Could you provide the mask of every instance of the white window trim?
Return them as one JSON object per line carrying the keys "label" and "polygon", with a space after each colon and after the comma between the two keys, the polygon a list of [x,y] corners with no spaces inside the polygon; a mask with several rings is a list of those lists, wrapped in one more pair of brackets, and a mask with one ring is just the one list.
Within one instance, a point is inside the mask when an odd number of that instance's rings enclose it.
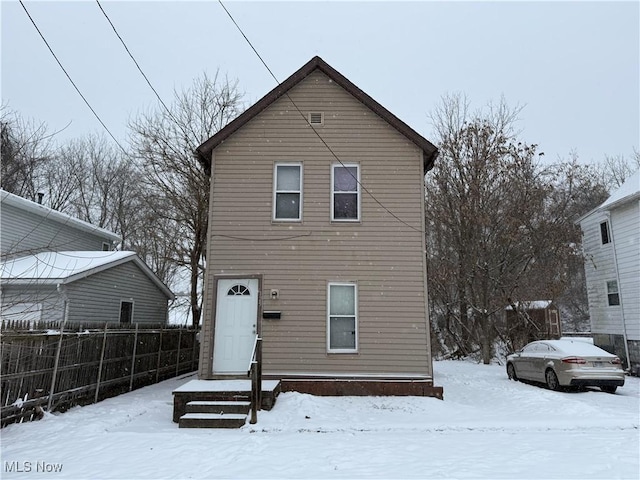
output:
{"label": "white window trim", "polygon": [[134,321],[135,305],[135,303],[133,299],[121,299],[120,301],[119,318],[119,323],[123,323],[122,320],[122,304],[125,303],[130,303],[131,305],[131,318],[129,324],[133,325]]}
{"label": "white window trim", "polygon": [[[617,280],[615,279],[608,279],[610,280],[605,280],[604,284],[605,286],[605,290],[606,306],[609,307],[620,307],[621,299],[620,285],[619,285]],[[616,294],[618,297],[618,303],[619,304],[615,305],[610,304],[609,297],[610,293],[611,295]],[[608,284],[611,282],[615,282],[617,291],[615,292],[609,292],[609,289]]]}
{"label": "white window trim", "polygon": [[[272,207],[272,221],[277,222],[298,223],[302,222],[303,216],[303,186],[304,182],[303,180],[304,170],[302,162],[278,162],[274,164],[273,175],[273,184]],[[299,213],[298,218],[292,219],[286,219],[276,218],[276,199],[277,193],[299,193],[300,197],[299,204]],[[299,191],[287,190],[277,191],[277,172],[279,166],[298,166],[300,169],[300,180]]]}
{"label": "white window trim", "polygon": [[[326,334],[327,353],[346,353],[351,354],[358,353],[359,338],[358,325],[358,287],[356,282],[329,282],[327,285],[327,294],[326,301],[327,315],[326,319],[327,323]],[[330,292],[331,286],[352,286],[354,290],[354,313],[355,347],[352,349],[346,349],[342,348],[338,349],[332,349],[330,343],[330,327],[331,323],[330,304]]]}
{"label": "white window trim", "polygon": [[[331,167],[331,187],[330,210],[330,217],[332,222],[345,223],[357,223],[361,221],[361,190],[360,169],[360,165],[357,163],[334,163]],[[357,200],[357,219],[336,219],[334,216],[334,200],[335,196],[334,185],[334,173],[336,167],[357,167],[357,182],[356,186]],[[340,193],[348,193],[346,192],[337,192]]]}
{"label": "white window trim", "polygon": [[[598,227],[598,231],[600,238],[601,243],[600,241],[601,246],[605,246],[613,244],[612,243],[611,228],[610,223],[608,219],[604,219],[604,220],[599,222]],[[602,224],[606,224],[606,229],[608,240],[605,244],[603,241],[602,234]]]}

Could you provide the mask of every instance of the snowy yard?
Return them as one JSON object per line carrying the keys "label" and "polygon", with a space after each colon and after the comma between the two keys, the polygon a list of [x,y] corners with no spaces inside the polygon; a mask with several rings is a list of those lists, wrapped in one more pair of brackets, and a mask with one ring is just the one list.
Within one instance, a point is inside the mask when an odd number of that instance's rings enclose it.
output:
{"label": "snowy yard", "polygon": [[172,390],[194,377],[171,380],[86,407],[77,407],[62,415],[50,415],[40,422],[9,426],[1,431],[2,479],[20,478],[97,479],[323,478],[425,478],[594,479],[639,479],[640,379],[630,377],[614,396],[594,389],[584,392],[553,392],[541,387],[508,381],[502,366],[449,361],[434,363],[436,384],[444,387],[445,400],[414,397],[316,397],[293,393],[281,394],[272,412],[259,412],[258,424],[235,430],[179,429],[172,421]]}

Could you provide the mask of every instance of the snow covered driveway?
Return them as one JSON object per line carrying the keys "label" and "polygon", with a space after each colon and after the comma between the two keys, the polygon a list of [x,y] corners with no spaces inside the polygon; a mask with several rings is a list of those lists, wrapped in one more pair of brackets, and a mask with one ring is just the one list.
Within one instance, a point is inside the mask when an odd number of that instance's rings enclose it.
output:
{"label": "snow covered driveway", "polygon": [[414,397],[317,397],[293,393],[281,394],[272,412],[259,412],[258,424],[237,430],[178,429],[172,421],[172,390],[190,379],[171,380],[86,407],[72,409],[63,415],[48,415],[43,421],[10,426],[2,430],[2,478],[113,479],[310,478],[402,478],[639,479],[640,378],[628,377],[626,385],[613,396],[594,389],[586,392],[552,392],[544,388],[508,381],[503,367],[451,361],[434,363],[436,384],[444,386],[444,400]]}

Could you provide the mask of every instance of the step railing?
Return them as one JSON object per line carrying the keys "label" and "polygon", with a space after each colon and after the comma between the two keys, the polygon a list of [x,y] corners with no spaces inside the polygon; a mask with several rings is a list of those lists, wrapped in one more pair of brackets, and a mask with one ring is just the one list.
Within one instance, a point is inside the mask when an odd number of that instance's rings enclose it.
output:
{"label": "step railing", "polygon": [[251,379],[251,383],[250,410],[251,408],[250,424],[254,424],[257,423],[257,410],[259,410],[261,406],[262,367],[262,338],[256,335],[254,342],[250,364],[249,363],[248,375]]}

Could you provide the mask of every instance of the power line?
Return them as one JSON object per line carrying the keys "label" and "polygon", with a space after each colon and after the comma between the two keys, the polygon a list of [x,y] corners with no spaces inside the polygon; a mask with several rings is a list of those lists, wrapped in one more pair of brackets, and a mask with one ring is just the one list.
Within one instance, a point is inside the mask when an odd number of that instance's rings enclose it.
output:
{"label": "power line", "polygon": [[175,118],[170,110],[164,102],[156,90],[151,83],[149,79],[143,71],[139,64],[131,52],[108,15],[107,14],[98,0],[95,1],[107,20],[126,51],[136,66],[138,70],[145,80],[161,104],[176,124],[178,124],[178,122]]}
{"label": "power line", "polygon": [[22,0],[19,0],[20,4],[43,41],[54,58],[72,85],[96,118],[114,141],[125,154],[127,154],[126,150],[122,146],[99,116],[79,89],[56,55],[27,9]]}
{"label": "power line", "polygon": [[[354,179],[361,188],[381,207],[389,214],[399,222],[413,230],[422,233],[426,233],[421,229],[419,229],[401,219],[388,208],[380,201],[366,187],[346,166],[313,126],[297,105],[291,98],[286,91],[285,95],[315,134],[320,140],[332,155],[340,164]],[[243,31],[221,0],[218,0],[219,3],[259,59],[278,85],[281,83],[269,67],[265,61]]]}

